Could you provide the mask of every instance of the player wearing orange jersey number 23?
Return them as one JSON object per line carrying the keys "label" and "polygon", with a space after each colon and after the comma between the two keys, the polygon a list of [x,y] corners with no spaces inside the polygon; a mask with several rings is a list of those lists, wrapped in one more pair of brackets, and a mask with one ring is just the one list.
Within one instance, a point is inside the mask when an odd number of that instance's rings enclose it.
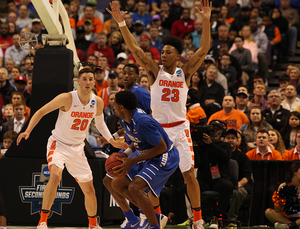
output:
{"label": "player wearing orange jersey number 23", "polygon": [[111,1],[110,6],[111,10],[107,9],[119,25],[120,30],[127,45],[138,64],[144,68],[150,75],[149,81],[151,86],[151,105],[152,115],[162,126],[178,150],[180,155],[180,162],[179,167],[187,184],[187,190],[192,206],[194,217],[193,229],[199,229],[204,228],[201,214],[200,191],[199,185],[194,173],[193,149],[190,134],[188,121],[186,119],[186,104],[188,88],[187,84],[193,74],[201,65],[210,47],[210,20],[212,3],[207,0],[200,0],[201,9],[195,8],[203,19],[203,32],[200,47],[191,60],[184,64],[181,68],[177,68],[176,63],[183,49],[183,44],[181,39],[171,36],[165,36],[162,41],[164,46],[161,52],[161,56],[162,66],[151,59],[147,58],[144,52],[139,46],[137,42],[128,29],[124,20],[125,16],[127,12],[121,13],[119,9],[118,3]]}
{"label": "player wearing orange jersey number 23", "polygon": [[104,121],[103,112],[103,100],[91,92],[95,84],[94,71],[90,68],[83,68],[79,73],[79,77],[77,80],[79,87],[78,91],[74,91],[60,94],[37,111],[32,117],[26,130],[17,137],[17,146],[24,137],[26,141],[29,137],[31,132],[43,116],[59,108],[59,113],[54,130],[48,140],[47,149],[47,157],[50,174],[50,179],[44,191],[42,207],[40,220],[37,229],[47,229],[47,218],[50,213],[52,205],[56,195],[57,186],[60,182],[63,170],[65,165],[70,174],[76,179],[85,197],[85,205],[89,221],[89,228],[101,229],[97,220],[97,202],[93,182],[93,178],[91,170],[84,152],[84,140],[86,137],[86,130],[90,125],[91,120],[95,118],[96,126],[100,132],[114,147],[119,148],[127,149],[128,145],[123,142],[116,142],[110,133]]}

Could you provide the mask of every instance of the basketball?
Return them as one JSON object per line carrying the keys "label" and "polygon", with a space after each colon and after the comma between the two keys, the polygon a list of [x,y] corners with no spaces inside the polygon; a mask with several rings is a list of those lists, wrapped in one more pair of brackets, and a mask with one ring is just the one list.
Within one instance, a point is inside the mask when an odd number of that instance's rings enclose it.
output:
{"label": "basketball", "polygon": [[127,156],[121,153],[114,153],[110,155],[106,160],[105,164],[105,168],[107,172],[110,176],[117,177],[121,177],[125,175],[125,174],[123,175],[119,175],[117,176],[111,172],[113,171],[112,168],[114,167],[122,164],[123,162],[117,159],[117,157],[125,157]]}

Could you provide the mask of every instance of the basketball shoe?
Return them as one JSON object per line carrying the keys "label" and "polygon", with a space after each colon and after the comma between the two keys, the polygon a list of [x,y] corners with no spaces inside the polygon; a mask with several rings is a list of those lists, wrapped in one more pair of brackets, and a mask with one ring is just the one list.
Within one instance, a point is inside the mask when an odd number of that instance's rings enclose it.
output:
{"label": "basketball shoe", "polygon": [[141,212],[139,216],[141,220],[140,225],[140,229],[148,229],[149,227],[150,226],[146,216],[144,216],[146,215],[142,213]]}
{"label": "basketball shoe", "polygon": [[103,228],[99,225],[100,223],[100,218],[101,217],[97,216],[97,222],[96,226],[92,227],[91,226],[89,223],[89,229],[101,229]]}
{"label": "basketball shoe", "polygon": [[278,229],[288,229],[289,227],[289,225],[287,224],[276,222],[274,225],[275,228]]}
{"label": "basketball shoe", "polygon": [[168,221],[168,217],[162,214],[155,213],[159,224],[161,229],[165,229],[164,228],[166,225]]}
{"label": "basketball shoe", "polygon": [[204,220],[200,219],[202,220],[199,220],[195,222],[193,222],[192,229],[204,229]]}
{"label": "basketball shoe", "polygon": [[37,226],[37,229],[48,229],[46,222],[42,222],[41,224]]}

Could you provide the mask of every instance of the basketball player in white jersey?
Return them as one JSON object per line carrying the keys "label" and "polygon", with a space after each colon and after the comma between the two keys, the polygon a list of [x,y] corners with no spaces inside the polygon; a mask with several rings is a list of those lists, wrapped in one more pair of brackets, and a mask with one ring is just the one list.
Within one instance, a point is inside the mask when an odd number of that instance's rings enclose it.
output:
{"label": "basketball player in white jersey", "polygon": [[85,205],[89,221],[89,228],[100,229],[99,222],[97,222],[97,202],[93,182],[92,172],[84,152],[84,140],[86,137],[86,128],[90,126],[90,122],[94,117],[97,128],[100,132],[114,147],[126,149],[129,146],[123,142],[115,142],[104,121],[103,110],[103,100],[91,92],[95,85],[94,71],[90,68],[83,68],[79,73],[79,77],[77,80],[79,87],[78,91],[74,91],[67,93],[63,93],[57,96],[52,100],[37,111],[31,119],[26,130],[17,137],[17,146],[24,137],[25,141],[29,138],[31,132],[43,116],[59,108],[59,113],[54,130],[48,140],[47,149],[47,159],[50,172],[50,179],[44,191],[40,222],[37,227],[39,229],[47,229],[47,218],[50,213],[52,205],[56,195],[57,187],[61,179],[63,170],[65,165],[70,174],[76,179],[85,197]]}
{"label": "basketball player in white jersey", "polygon": [[194,217],[193,229],[199,229],[204,228],[201,214],[200,191],[199,184],[194,173],[194,155],[189,128],[189,124],[186,118],[186,104],[188,88],[187,83],[192,75],[201,65],[210,47],[210,19],[212,4],[209,0],[201,0],[201,10],[196,7],[196,9],[203,18],[203,32],[200,47],[196,52],[192,59],[185,64],[180,68],[176,68],[176,62],[179,58],[183,48],[182,40],[172,36],[164,37],[162,42],[164,46],[161,52],[161,56],[162,66],[151,59],[147,58],[144,52],[138,45],[135,39],[131,34],[126,25],[124,18],[127,12],[121,13],[118,4],[112,1],[110,5],[111,10],[107,9],[119,25],[122,34],[127,45],[138,64],[142,66],[153,78],[149,80],[151,87],[151,102],[152,116],[160,123],[171,139],[178,150],[180,155],[180,161],[179,165],[187,186],[187,190],[192,206]]}

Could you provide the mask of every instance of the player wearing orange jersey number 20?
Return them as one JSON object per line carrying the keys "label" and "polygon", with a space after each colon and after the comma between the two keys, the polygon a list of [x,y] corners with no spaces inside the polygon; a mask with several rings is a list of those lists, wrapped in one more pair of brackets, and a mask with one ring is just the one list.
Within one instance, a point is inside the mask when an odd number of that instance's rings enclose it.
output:
{"label": "player wearing orange jersey number 20", "polygon": [[90,68],[83,68],[79,73],[79,77],[77,80],[79,87],[78,91],[74,91],[67,93],[63,93],[57,96],[52,100],[37,111],[32,117],[26,130],[17,137],[17,146],[24,137],[26,141],[29,137],[31,132],[43,116],[59,108],[59,113],[54,130],[48,140],[47,149],[47,157],[50,174],[50,179],[44,191],[42,207],[40,220],[37,229],[47,229],[47,218],[50,213],[52,205],[56,195],[57,187],[60,182],[62,176],[62,172],[65,166],[70,174],[76,179],[85,197],[85,205],[89,221],[89,228],[100,229],[99,222],[97,222],[97,201],[93,184],[93,178],[91,170],[84,152],[84,140],[86,137],[86,130],[90,125],[91,120],[95,118],[96,126],[100,132],[114,147],[126,149],[129,146],[123,142],[116,142],[110,133],[104,121],[103,112],[103,100],[92,92],[95,82],[94,71]]}

